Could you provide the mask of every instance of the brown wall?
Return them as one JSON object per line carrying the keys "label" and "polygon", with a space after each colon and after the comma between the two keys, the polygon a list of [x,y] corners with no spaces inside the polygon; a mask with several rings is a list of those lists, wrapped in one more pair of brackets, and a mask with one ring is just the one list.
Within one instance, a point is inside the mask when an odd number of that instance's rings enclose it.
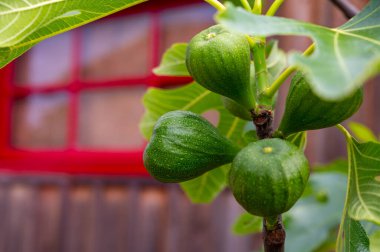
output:
{"label": "brown wall", "polygon": [[[13,176],[2,174],[0,178],[0,252],[124,252],[128,251],[135,252],[187,252],[199,251],[210,252],[247,252],[256,247],[258,238],[233,236],[229,231],[235,217],[240,213],[241,209],[227,191],[221,194],[212,205],[192,205],[183,194],[177,185],[164,185],[148,180],[117,178],[99,178],[56,176]],[[337,26],[345,20],[339,12],[333,9],[328,0],[287,0],[282,9],[282,15],[330,26]],[[310,132],[307,153],[312,162],[325,162],[345,153],[343,136],[334,128],[325,130]],[[380,111],[376,108],[380,107],[380,100],[375,98],[380,92],[380,88],[373,80],[366,87],[366,100],[358,114],[354,116],[354,120],[365,123],[376,132],[380,132]],[[305,49],[310,42],[307,38],[296,41],[291,38],[281,38],[281,45],[287,49]],[[288,84],[281,89],[280,104],[284,103]],[[276,117],[280,118],[282,111],[280,105]],[[355,0],[360,5],[366,1]]]}
{"label": "brown wall", "polygon": [[192,205],[187,199],[177,185],[162,185],[149,180],[136,179],[52,176],[12,176],[3,174],[0,180],[0,252],[155,252],[185,252],[202,251],[213,252],[250,251],[254,244],[252,237],[243,237],[233,236],[230,232],[230,227],[237,215],[241,213],[241,209],[228,192],[222,193],[215,202],[209,205]]}

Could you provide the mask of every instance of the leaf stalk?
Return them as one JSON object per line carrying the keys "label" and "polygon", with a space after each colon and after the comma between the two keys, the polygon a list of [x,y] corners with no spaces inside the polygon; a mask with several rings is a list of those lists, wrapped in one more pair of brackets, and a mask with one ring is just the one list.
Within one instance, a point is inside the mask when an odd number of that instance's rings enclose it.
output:
{"label": "leaf stalk", "polygon": [[251,7],[248,1],[249,0],[241,0],[241,4],[243,5],[244,9],[248,11],[249,12],[251,12],[251,10],[252,12]]}
{"label": "leaf stalk", "polygon": [[347,129],[340,124],[336,125],[336,126],[344,135],[348,143],[350,143],[352,141],[352,137],[350,133],[347,130]]}
{"label": "leaf stalk", "polygon": [[269,82],[267,66],[266,61],[266,54],[265,49],[266,45],[265,38],[258,37],[254,39],[249,36],[249,40],[251,47],[255,69],[256,87],[256,99],[259,105],[271,106],[271,99],[267,100],[262,98],[267,98],[265,97],[261,97],[261,93],[269,87]]}
{"label": "leaf stalk", "polygon": [[227,8],[224,5],[217,0],[203,0],[208,3],[212,6],[219,11],[223,11]]}
{"label": "leaf stalk", "polygon": [[266,14],[268,16],[274,16],[279,8],[283,4],[284,0],[275,0],[271,6],[270,7]]}
{"label": "leaf stalk", "polygon": [[[349,197],[350,188],[351,172],[351,165],[349,165],[348,169],[347,186],[345,200],[344,207],[343,209],[340,223],[338,233],[336,244],[336,251],[343,251],[343,243],[342,239],[343,237],[343,233],[346,217],[348,211]],[[352,152],[352,137],[348,131],[340,124],[336,125],[336,127],[345,135],[347,143],[347,147],[348,163],[351,164]]]}
{"label": "leaf stalk", "polygon": [[[279,89],[281,86],[290,75],[298,69],[294,66],[290,66],[264,91],[265,96],[269,97],[273,97]],[[307,56],[311,55],[315,48],[315,44],[313,44],[307,48],[302,55]]]}
{"label": "leaf stalk", "polygon": [[252,13],[260,15],[262,12],[262,0],[255,0],[254,3],[254,5],[252,9]]}

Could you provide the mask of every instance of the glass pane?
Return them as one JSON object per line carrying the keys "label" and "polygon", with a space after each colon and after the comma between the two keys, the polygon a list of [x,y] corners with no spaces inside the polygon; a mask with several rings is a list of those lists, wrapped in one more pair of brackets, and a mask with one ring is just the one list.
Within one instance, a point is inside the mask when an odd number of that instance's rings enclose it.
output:
{"label": "glass pane", "polygon": [[15,78],[16,85],[23,86],[29,85],[34,87],[49,86],[55,86],[67,83],[70,78],[70,74],[72,58],[72,33],[67,32],[43,41],[34,47],[28,52],[16,60],[15,74],[14,78]]}
{"label": "glass pane", "polygon": [[82,62],[81,74],[83,79],[88,80],[95,80],[114,79],[131,76],[139,76],[147,74],[150,67],[150,56],[151,40],[150,19],[148,15],[138,15],[129,17],[116,18],[86,26],[83,31]]}
{"label": "glass pane", "polygon": [[161,54],[174,43],[179,42],[189,42],[191,38],[202,30],[214,24],[213,17],[214,12],[215,14],[215,9],[207,4],[196,4],[189,7],[185,7],[177,8],[170,10],[162,12],[161,17],[161,37],[162,43]]}
{"label": "glass pane", "polygon": [[32,95],[26,98],[17,100],[13,103],[12,142],[12,146],[23,148],[60,148],[65,147],[67,134],[68,106],[68,95],[65,93],[54,93],[56,94],[42,95]]}
{"label": "glass pane", "polygon": [[143,146],[144,141],[139,131],[138,124],[143,114],[144,110],[141,100],[146,88],[142,86],[135,86],[133,87],[111,88],[100,90],[95,90],[83,92],[80,96],[79,121],[79,141],[78,145],[82,148],[91,149],[138,149]]}

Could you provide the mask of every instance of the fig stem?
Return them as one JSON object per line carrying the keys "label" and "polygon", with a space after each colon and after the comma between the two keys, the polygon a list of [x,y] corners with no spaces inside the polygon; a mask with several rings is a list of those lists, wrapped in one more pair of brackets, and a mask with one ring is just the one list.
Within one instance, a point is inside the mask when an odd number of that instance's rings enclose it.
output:
{"label": "fig stem", "polygon": [[227,8],[224,5],[217,0],[203,0],[208,3],[212,6],[219,11],[223,11]]}
{"label": "fig stem", "polygon": [[[294,66],[290,66],[271,84],[264,92],[265,96],[269,97],[273,97],[281,86],[290,75],[298,69]],[[312,54],[315,48],[315,44],[312,44],[305,50],[303,54],[304,56],[308,56]]]}
{"label": "fig stem", "polygon": [[284,0],[275,0],[271,6],[270,7],[266,14],[268,16],[274,16],[279,8],[283,4]]}
{"label": "fig stem", "polygon": [[282,222],[282,218],[280,214],[279,216],[277,216],[275,220],[275,224],[270,224],[266,218],[263,219],[263,230],[264,250],[266,252],[284,252],[284,248],[286,233]]}
{"label": "fig stem", "polygon": [[269,99],[269,102],[260,98],[260,94],[269,87],[269,83],[267,67],[266,60],[266,54],[265,49],[266,45],[265,40],[264,38],[257,38],[255,42],[253,43],[251,49],[252,47],[253,60],[255,68],[256,88],[256,99],[260,105],[266,105],[271,106],[271,99]]}

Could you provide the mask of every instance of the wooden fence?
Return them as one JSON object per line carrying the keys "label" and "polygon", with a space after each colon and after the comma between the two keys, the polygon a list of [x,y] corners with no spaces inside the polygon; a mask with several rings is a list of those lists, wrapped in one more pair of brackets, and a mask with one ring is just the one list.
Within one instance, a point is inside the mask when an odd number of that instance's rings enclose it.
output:
{"label": "wooden fence", "polygon": [[[126,178],[72,177],[65,175],[18,176],[6,174],[0,174],[0,252],[162,252],[191,252],[195,251],[206,252],[247,252],[257,248],[259,237],[238,237],[231,234],[230,226],[242,210],[236,203],[228,191],[223,192],[211,205],[191,205],[177,185],[163,185],[148,179]],[[343,16],[326,0],[287,0],[281,11],[286,16],[330,26],[337,26],[344,22]],[[345,154],[344,139],[336,129],[327,129],[310,133],[307,154],[313,163],[328,161]],[[380,98],[380,87],[374,79],[365,89],[365,103],[353,120],[365,123],[376,132],[380,132]],[[311,41],[302,37],[294,43],[294,38],[281,38],[281,46],[290,49],[305,49]],[[284,104],[287,85],[282,88],[279,103]],[[280,117],[283,111],[280,105],[276,117]],[[365,1],[356,0],[356,4],[362,6]]]}
{"label": "wooden fence", "polygon": [[230,231],[230,227],[237,215],[242,211],[228,192],[222,193],[213,204],[205,205],[194,205],[189,202],[177,185],[165,185],[159,184],[149,179],[135,179],[53,176],[15,176],[2,174],[0,184],[0,251],[5,252],[154,252],[185,252],[202,251],[213,252],[250,251],[254,246],[254,240],[252,236],[242,237],[234,236]]}

